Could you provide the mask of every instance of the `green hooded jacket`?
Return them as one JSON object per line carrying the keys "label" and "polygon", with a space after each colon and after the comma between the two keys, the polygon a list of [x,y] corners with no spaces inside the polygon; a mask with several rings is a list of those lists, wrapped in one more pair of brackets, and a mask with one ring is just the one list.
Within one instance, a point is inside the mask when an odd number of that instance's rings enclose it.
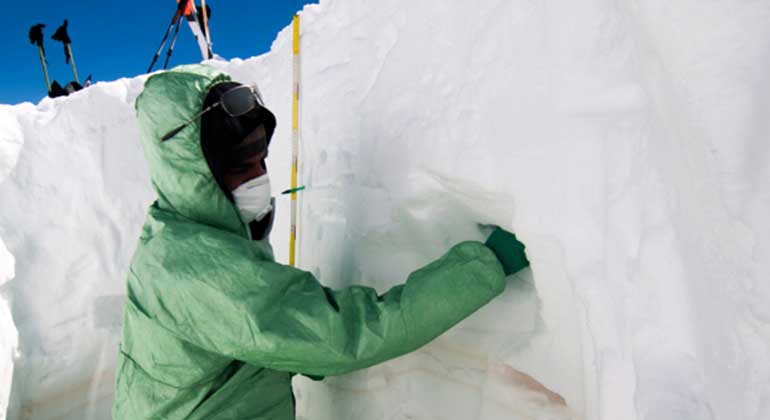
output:
{"label": "green hooded jacket", "polygon": [[354,286],[338,290],[323,287],[311,273],[275,262],[268,241],[252,241],[247,227],[215,181],[200,149],[200,119],[163,144],[160,137],[199,112],[207,91],[213,85],[231,78],[206,65],[189,65],[150,77],[136,103],[141,139],[158,199],[151,206],[127,275],[127,292],[112,414],[115,420],[172,419],[294,420],[295,410],[290,378],[298,373],[314,377],[343,374],[378,364],[420,348],[500,294],[505,288],[503,269],[494,254],[480,242],[464,242],[453,247],[443,257],[411,274],[406,281],[380,296],[370,287]]}

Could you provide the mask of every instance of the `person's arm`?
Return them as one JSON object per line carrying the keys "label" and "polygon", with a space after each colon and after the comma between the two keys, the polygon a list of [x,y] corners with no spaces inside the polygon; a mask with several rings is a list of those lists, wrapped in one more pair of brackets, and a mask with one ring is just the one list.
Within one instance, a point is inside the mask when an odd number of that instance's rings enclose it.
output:
{"label": "person's arm", "polygon": [[[145,313],[182,339],[209,351],[268,368],[311,375],[336,375],[364,368],[410,352],[426,344],[477,310],[503,291],[505,287],[503,268],[491,251],[480,242],[465,242],[455,246],[439,259],[412,273],[405,283],[394,287],[380,297],[371,287],[354,286],[338,290],[323,287],[311,273],[273,262],[255,261],[236,247],[210,240],[188,244],[167,244],[183,248],[164,255],[150,250],[143,255],[149,260],[134,267],[138,278],[152,277],[158,266],[172,268],[170,277],[151,279],[133,287],[136,299]],[[142,274],[142,267],[155,267]]]}

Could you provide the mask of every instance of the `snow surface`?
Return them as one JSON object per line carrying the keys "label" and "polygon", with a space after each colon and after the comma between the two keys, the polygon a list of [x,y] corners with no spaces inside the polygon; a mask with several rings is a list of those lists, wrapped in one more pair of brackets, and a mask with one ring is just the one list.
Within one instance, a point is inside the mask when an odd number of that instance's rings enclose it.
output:
{"label": "snow surface", "polygon": [[[365,283],[383,292],[460,240],[484,238],[476,223],[497,224],[516,232],[526,244],[532,269],[510,279],[506,293],[429,345],[411,354],[358,373],[318,381],[295,379],[300,419],[541,419],[656,420],[675,419],[764,420],[770,418],[770,192],[770,123],[764,114],[770,103],[770,3],[763,1],[495,1],[328,0],[303,9],[302,170],[299,264],[332,288]],[[95,85],[69,97],[0,108],[0,236],[12,257],[0,245],[0,279],[2,295],[9,302],[18,331],[19,356],[12,362],[16,333],[0,308],[0,406],[10,393],[9,419],[109,419],[126,268],[152,195],[132,107],[146,76]],[[277,191],[289,186],[290,151],[291,33],[288,27],[279,34],[269,54],[256,58],[211,63],[246,83],[256,81],[279,121],[268,164]],[[280,196],[273,240],[278,260],[287,261],[289,200]],[[13,386],[8,390],[6,379],[13,368]]]}

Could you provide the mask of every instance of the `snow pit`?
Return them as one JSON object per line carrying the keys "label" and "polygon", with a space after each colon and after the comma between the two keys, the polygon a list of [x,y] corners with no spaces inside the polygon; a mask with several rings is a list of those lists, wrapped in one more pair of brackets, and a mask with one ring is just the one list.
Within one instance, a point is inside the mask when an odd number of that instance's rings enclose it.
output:
{"label": "snow pit", "polygon": [[[478,224],[497,224],[515,232],[525,243],[533,267],[511,278],[504,294],[441,337],[416,352],[363,371],[318,382],[295,378],[299,419],[539,419],[646,420],[675,419],[762,420],[770,418],[770,258],[770,159],[767,118],[770,51],[770,4],[651,0],[643,2],[477,1],[326,1],[303,9],[302,68],[301,210],[299,265],[333,288],[365,283],[383,292],[460,240],[484,238]],[[0,275],[0,408],[9,400],[8,419],[109,419],[126,270],[148,205],[154,200],[138,137],[133,105],[146,76],[95,85],[69,97],[0,108]],[[209,62],[244,83],[257,82],[279,122],[268,163],[275,191],[289,187],[291,99],[291,30],[279,32],[270,52],[260,57]],[[278,197],[279,216],[272,237],[278,261],[287,261],[289,201]]]}

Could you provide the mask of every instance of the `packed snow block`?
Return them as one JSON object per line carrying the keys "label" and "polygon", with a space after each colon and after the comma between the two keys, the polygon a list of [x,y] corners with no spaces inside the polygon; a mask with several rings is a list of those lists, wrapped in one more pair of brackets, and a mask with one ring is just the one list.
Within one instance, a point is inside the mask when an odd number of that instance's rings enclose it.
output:
{"label": "packed snow block", "polygon": [[[15,325],[8,300],[9,294],[7,283],[15,277],[15,258],[8,250],[2,239],[2,231],[0,231],[0,419],[5,419],[10,397],[11,387],[18,342],[18,332]],[[0,184],[9,175],[12,169],[16,164],[23,140],[16,116],[23,109],[29,109],[31,103],[26,106],[13,107],[4,105],[0,106],[0,131]]]}
{"label": "packed snow block", "polygon": [[[661,0],[630,3],[540,1],[414,2],[329,0],[302,13],[302,183],[300,264],[335,288],[363,282],[383,291],[460,239],[473,238],[475,222],[494,223],[515,231],[525,244],[532,263],[531,313],[522,305],[509,316],[497,305],[514,295],[511,287],[486,319],[471,318],[418,352],[357,374],[315,382],[301,380],[299,414],[307,419],[402,418],[496,419],[501,418],[556,418],[573,414],[536,409],[526,403],[520,382],[495,379],[497,363],[526,373],[562,396],[575,416],[589,419],[770,418],[770,342],[768,309],[770,262],[770,207],[768,125],[763,111],[770,100],[766,68],[770,58],[770,4],[708,4],[690,0],[674,4]],[[280,34],[272,52],[290,60],[289,29]],[[520,332],[531,318],[540,319],[527,334]]]}
{"label": "packed snow block", "polygon": [[0,125],[3,129],[0,132],[0,183],[6,178],[16,164],[23,140],[23,135],[17,119],[17,115],[25,110],[29,111],[32,105],[30,104],[16,106],[0,105]]}
{"label": "packed snow block", "polygon": [[9,252],[0,238],[0,419],[4,419],[8,408],[13,373],[18,342],[18,334],[4,290],[4,285],[14,277],[15,262],[13,257]]}
{"label": "packed snow block", "polygon": [[[3,206],[0,216],[0,236],[16,259],[15,278],[4,286],[3,293],[10,298],[13,316],[19,331],[19,356],[15,363],[9,418],[43,419],[56,418],[104,419],[109,416],[120,327],[122,297],[125,293],[125,272],[148,206],[153,198],[141,149],[138,143],[133,100],[142,88],[143,77],[98,86],[63,99],[45,99],[35,107],[27,103],[14,108],[14,130],[4,130],[1,137],[21,146],[18,155],[0,183]],[[7,161],[10,155],[4,154],[0,161]]]}

